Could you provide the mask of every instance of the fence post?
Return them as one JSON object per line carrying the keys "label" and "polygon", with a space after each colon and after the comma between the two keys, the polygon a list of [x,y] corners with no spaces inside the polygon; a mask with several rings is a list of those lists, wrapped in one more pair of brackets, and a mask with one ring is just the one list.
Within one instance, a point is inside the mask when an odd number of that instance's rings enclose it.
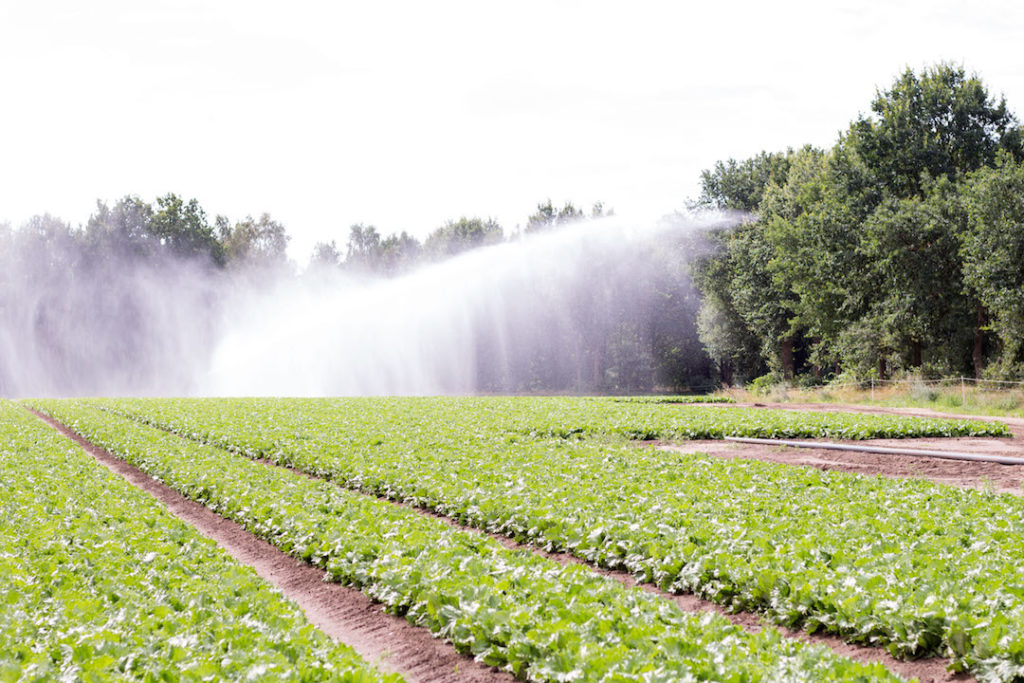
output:
{"label": "fence post", "polygon": [[965,379],[962,375],[960,378],[961,390],[961,407],[964,407],[966,405],[965,388]]}
{"label": "fence post", "polygon": [[871,401],[874,402],[875,395],[874,394],[874,380],[872,377],[871,382]]}

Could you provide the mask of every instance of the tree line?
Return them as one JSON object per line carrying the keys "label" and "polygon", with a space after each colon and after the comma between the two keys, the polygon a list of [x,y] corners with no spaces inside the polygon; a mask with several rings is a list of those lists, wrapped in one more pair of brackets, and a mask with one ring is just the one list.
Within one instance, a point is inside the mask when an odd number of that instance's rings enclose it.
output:
{"label": "tree line", "polygon": [[[84,224],[76,226],[49,215],[36,216],[17,229],[0,224],[0,395],[51,394],[148,393],[170,375],[174,380],[162,393],[188,391],[188,374],[202,373],[218,337],[232,290],[268,287],[289,279],[320,278],[326,273],[355,282],[399,276],[475,249],[611,214],[600,203],[587,212],[570,203],[540,202],[520,230],[509,236],[495,220],[463,217],[446,222],[421,241],[405,232],[383,235],[371,224],[350,225],[346,243],[318,242],[308,268],[302,273],[287,259],[288,235],[284,225],[267,214],[235,221],[219,215],[210,220],[198,201],[168,193],[151,203],[130,195],[110,204],[102,201]],[[560,279],[558,288],[540,278],[525,281],[509,301],[494,302],[493,312],[474,321],[476,390],[490,392],[632,392],[664,387],[677,390],[704,389],[716,382],[714,365],[702,350],[696,332],[697,293],[691,286],[685,259],[694,251],[686,236],[676,236],[651,246],[640,244],[590,252],[571,277]]]}
{"label": "tree line", "polygon": [[741,211],[747,216],[738,226],[712,234],[715,250],[694,264],[694,277],[703,297],[697,325],[701,341],[725,382],[748,380],[768,372],[779,378],[817,382],[838,376],[866,378],[913,372],[934,376],[1020,377],[1024,372],[1024,152],[1022,128],[1002,98],[992,97],[978,77],[950,64],[939,64],[918,72],[908,69],[872,100],[870,113],[856,117],[831,148],[805,147],[719,163],[702,173],[698,206]]}
{"label": "tree line", "polygon": [[[81,227],[47,214],[34,216],[16,230],[9,223],[0,223],[0,243],[5,253],[60,253],[66,257],[70,251],[83,262],[185,260],[214,269],[278,268],[295,269],[288,261],[287,249],[290,238],[285,227],[267,213],[233,222],[226,216],[218,215],[211,221],[196,199],[185,199],[171,192],[149,203],[136,196],[126,196],[110,205],[98,199],[96,210]],[[374,226],[361,223],[350,226],[347,241],[340,249],[336,241],[315,243],[310,262],[312,268],[334,267],[351,272],[387,276],[403,273],[416,266],[449,258],[465,251],[506,241],[505,231],[496,220],[462,216],[435,229],[422,242],[405,231],[384,236]],[[528,234],[576,221],[610,215],[599,202],[588,215],[569,201],[557,208],[550,199],[538,204],[535,212],[527,218],[523,233]]]}

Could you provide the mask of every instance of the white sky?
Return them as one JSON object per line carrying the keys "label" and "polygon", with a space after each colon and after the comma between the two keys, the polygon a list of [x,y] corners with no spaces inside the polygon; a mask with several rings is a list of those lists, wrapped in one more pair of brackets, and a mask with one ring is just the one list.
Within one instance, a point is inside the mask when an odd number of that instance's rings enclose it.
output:
{"label": "white sky", "polygon": [[497,218],[509,233],[545,198],[586,207],[598,199],[621,213],[667,213],[697,194],[700,171],[723,159],[810,143],[825,146],[903,69],[949,60],[980,74],[992,94],[1005,94],[1012,110],[1024,117],[1024,4],[1015,1],[779,2],[522,1],[338,2],[0,0],[0,219],[19,224],[35,213],[50,212],[76,224],[85,222],[98,198],[110,201],[131,193],[150,201],[168,192],[198,199],[210,216],[270,213],[292,234],[291,256],[304,265],[316,241],[334,239],[343,247],[350,223],[374,223],[383,234],[405,230],[419,236],[460,215]]}

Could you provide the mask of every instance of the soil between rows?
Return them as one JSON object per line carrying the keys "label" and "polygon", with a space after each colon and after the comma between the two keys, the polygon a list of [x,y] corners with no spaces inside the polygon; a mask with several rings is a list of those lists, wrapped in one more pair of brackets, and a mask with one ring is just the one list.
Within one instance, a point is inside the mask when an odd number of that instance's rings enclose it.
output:
{"label": "soil between rows", "polygon": [[[716,440],[697,440],[684,442],[659,442],[658,448],[687,453],[700,452],[724,458],[748,458],[786,464],[898,478],[923,478],[937,483],[1017,495],[1024,493],[1024,466],[913,456],[879,454],[741,443]],[[924,409],[818,404],[779,403],[775,404],[725,404],[734,406],[806,411],[859,412],[941,418],[963,418],[1005,422],[1013,437],[971,437],[880,439],[853,441],[836,439],[832,442],[856,445],[971,453],[982,455],[1024,458],[1024,418],[996,418],[947,414]]]}
{"label": "soil between rows", "polygon": [[511,682],[515,680],[512,675],[484,665],[467,656],[459,654],[450,644],[434,637],[427,629],[414,626],[403,618],[386,613],[381,606],[356,589],[324,581],[324,572],[281,551],[250,533],[238,524],[185,497],[137,468],[99,448],[52,418],[30,409],[33,414],[81,446],[99,462],[134,486],[145,491],[167,506],[169,512],[194,527],[204,536],[213,540],[239,562],[252,568],[302,609],[311,623],[331,637],[352,646],[362,657],[382,670],[401,673],[410,683]]}

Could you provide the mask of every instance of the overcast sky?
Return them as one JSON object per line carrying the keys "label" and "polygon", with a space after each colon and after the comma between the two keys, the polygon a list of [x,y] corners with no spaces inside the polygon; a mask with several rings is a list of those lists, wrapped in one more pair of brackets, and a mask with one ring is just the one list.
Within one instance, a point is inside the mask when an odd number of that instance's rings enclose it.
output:
{"label": "overcast sky", "polygon": [[0,0],[0,219],[19,224],[33,214],[49,212],[77,224],[86,221],[96,202],[133,194],[150,201],[169,191],[198,199],[208,213],[238,218],[269,211],[292,234],[291,256],[304,265],[316,240],[345,241],[350,223],[375,224],[383,234],[405,230],[419,236],[460,215],[496,218],[510,232],[545,198],[588,206],[599,200],[621,213],[668,213],[697,193],[699,173],[719,160],[810,143],[826,147],[901,70],[948,60],[980,74],[992,93],[1005,95],[1013,111],[1024,116],[1024,5],[1015,1],[757,2],[433,1],[292,2]]}

